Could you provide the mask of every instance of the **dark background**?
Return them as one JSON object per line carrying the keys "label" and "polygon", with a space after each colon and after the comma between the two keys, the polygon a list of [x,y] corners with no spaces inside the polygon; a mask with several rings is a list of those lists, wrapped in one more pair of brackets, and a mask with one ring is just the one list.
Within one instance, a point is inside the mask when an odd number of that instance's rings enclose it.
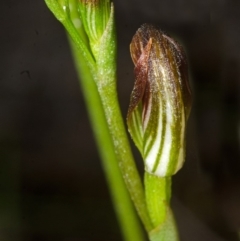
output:
{"label": "dark background", "polygon": [[[122,240],[110,198],[82,96],[70,52],[64,29],[47,8],[43,0],[23,0],[19,1],[1,0],[0,5],[1,36],[0,41],[0,200],[0,241],[100,241],[105,240],[118,241]],[[118,90],[123,115],[126,116],[130,94],[133,84],[133,66],[129,53],[129,44],[137,28],[145,22],[154,24],[180,41],[186,50],[189,62],[191,84],[194,95],[194,102],[187,135],[187,154],[185,167],[173,179],[173,206],[180,231],[181,241],[238,241],[237,232],[240,228],[240,161],[239,156],[240,134],[239,112],[240,74],[240,2],[236,0],[204,0],[115,0],[118,41]],[[139,155],[136,155],[140,164]]]}

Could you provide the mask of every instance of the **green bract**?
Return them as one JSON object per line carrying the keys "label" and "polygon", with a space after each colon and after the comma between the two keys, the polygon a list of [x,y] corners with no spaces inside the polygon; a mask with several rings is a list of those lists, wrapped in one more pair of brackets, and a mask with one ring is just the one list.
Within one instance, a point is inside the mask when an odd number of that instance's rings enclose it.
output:
{"label": "green bract", "polygon": [[185,158],[185,135],[186,123],[191,107],[191,95],[187,75],[187,65],[185,56],[183,50],[179,44],[169,37],[150,25],[144,24],[137,32],[133,38],[130,47],[131,54],[135,67],[135,85],[131,97],[127,120],[130,134],[141,153],[145,162],[146,171],[160,177],[170,176],[176,173],[181,167]]}

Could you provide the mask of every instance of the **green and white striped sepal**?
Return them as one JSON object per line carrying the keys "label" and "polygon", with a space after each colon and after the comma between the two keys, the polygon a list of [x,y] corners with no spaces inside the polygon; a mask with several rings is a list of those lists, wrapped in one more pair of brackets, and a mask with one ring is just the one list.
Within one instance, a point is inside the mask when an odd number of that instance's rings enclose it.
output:
{"label": "green and white striped sepal", "polygon": [[134,72],[135,76],[135,82],[131,97],[127,120],[129,131],[145,162],[145,168],[148,172],[161,177],[170,176],[176,173],[182,167],[185,157],[185,132],[187,119],[191,108],[191,94],[188,82],[186,57],[181,46],[171,38],[148,24],[144,24],[137,32],[134,36],[130,45],[131,56],[135,66]]}

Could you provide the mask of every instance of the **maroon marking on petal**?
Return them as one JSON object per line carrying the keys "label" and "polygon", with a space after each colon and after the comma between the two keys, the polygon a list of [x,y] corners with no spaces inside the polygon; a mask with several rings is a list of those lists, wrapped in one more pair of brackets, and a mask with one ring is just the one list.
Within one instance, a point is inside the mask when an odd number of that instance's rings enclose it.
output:
{"label": "maroon marking on petal", "polygon": [[133,90],[131,96],[130,104],[128,112],[128,115],[133,111],[142,99],[144,94],[146,85],[148,78],[148,62],[150,51],[151,51],[152,39],[150,38],[147,44],[142,51],[142,52],[138,60],[137,59],[136,65],[134,70],[135,78],[135,82]]}

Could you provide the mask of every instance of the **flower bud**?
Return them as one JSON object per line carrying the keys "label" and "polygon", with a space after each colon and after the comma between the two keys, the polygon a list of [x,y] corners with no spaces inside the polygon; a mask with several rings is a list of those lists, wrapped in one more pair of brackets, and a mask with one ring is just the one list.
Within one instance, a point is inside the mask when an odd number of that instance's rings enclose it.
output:
{"label": "flower bud", "polygon": [[145,162],[145,171],[161,177],[170,176],[176,173],[182,167],[185,157],[185,132],[187,119],[189,115],[191,107],[191,94],[188,82],[187,64],[185,55],[183,49],[176,41],[150,25],[144,24],[137,32],[134,36],[130,45],[131,56],[135,66],[134,72],[135,76],[135,82],[131,97],[127,119],[129,131]]}
{"label": "flower bud", "polygon": [[79,0],[79,8],[81,19],[83,23],[86,32],[89,38],[89,41],[93,52],[95,55],[98,50],[98,44],[100,41],[108,25],[111,20],[113,13],[113,6],[111,6],[110,0]]}

